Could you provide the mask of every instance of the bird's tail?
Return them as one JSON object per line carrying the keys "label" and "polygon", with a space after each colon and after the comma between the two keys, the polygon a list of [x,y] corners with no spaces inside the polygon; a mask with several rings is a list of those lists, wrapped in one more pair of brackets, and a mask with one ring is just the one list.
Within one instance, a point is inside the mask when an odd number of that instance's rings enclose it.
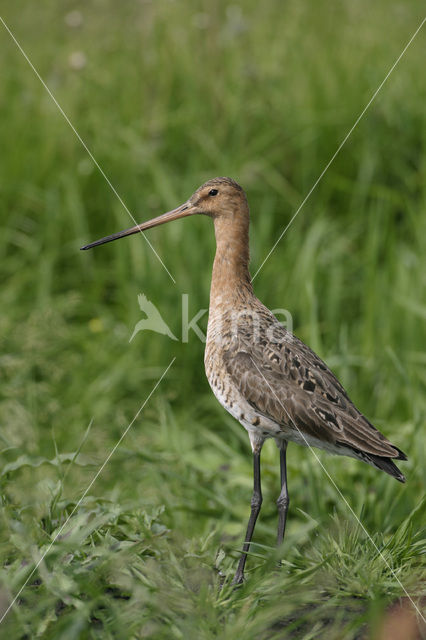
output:
{"label": "bird's tail", "polygon": [[[368,453],[363,452],[363,457],[364,461],[381,470],[387,473],[396,479],[400,482],[404,483],[406,480],[405,476],[401,473],[398,467],[394,463],[392,459],[388,457],[384,457]],[[396,458],[398,460],[407,460],[407,455],[395,446],[399,454]]]}

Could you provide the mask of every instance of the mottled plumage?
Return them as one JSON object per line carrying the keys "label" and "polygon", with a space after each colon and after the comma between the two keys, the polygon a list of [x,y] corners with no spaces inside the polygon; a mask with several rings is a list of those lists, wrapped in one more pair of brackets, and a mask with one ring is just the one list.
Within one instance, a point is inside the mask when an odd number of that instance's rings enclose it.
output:
{"label": "mottled plumage", "polygon": [[286,451],[288,441],[324,449],[332,453],[357,458],[404,482],[404,477],[391,459],[407,460],[405,454],[385,438],[352,403],[343,387],[321,359],[307,346],[283,327],[273,315],[254,295],[249,270],[249,210],[244,190],[233,179],[221,177],[210,180],[203,185],[180,207],[154,219],[87,245],[86,249],[186,216],[202,214],[213,218],[216,238],[216,253],[213,267],[205,361],[206,374],[212,389],[219,401],[248,431],[253,451],[254,489],[251,504],[251,512],[242,554],[234,580],[236,584],[242,582],[247,554],[262,501],[260,478],[260,451],[266,438],[273,437],[280,449],[281,491],[278,500],[278,545],[283,541],[289,502],[286,471]]}
{"label": "mottled plumage", "polygon": [[[266,438],[271,437],[293,441],[306,446],[315,446],[337,454],[358,458],[392,475],[401,481],[406,480],[389,458],[406,459],[405,455],[385,438],[352,403],[341,384],[326,365],[314,352],[295,336],[284,328],[268,309],[253,297],[250,306],[252,311],[241,314],[236,334],[224,334],[218,351],[208,343],[206,351],[206,368],[209,381],[215,393],[219,392],[222,405],[239,420],[248,431],[257,436],[257,447]],[[219,389],[214,372],[219,366],[223,372]],[[256,319],[262,319],[255,328]],[[210,366],[210,360],[214,361],[215,365]],[[228,324],[225,317],[222,324]],[[244,406],[241,397],[247,402]]]}

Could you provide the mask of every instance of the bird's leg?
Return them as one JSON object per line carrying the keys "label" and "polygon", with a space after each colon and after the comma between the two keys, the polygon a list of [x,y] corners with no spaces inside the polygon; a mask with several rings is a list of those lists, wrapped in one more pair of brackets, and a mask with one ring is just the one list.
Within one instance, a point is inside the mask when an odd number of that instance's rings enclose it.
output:
{"label": "bird's leg", "polygon": [[244,570],[247,557],[256,521],[260,511],[262,502],[260,467],[260,447],[258,450],[254,450],[253,456],[254,487],[251,502],[251,513],[249,518],[243,550],[241,555],[236,573],[232,582],[232,584],[241,584],[244,579]]}
{"label": "bird's leg", "polygon": [[278,515],[278,526],[277,545],[279,546],[283,541],[285,531],[287,515],[289,503],[289,499],[287,481],[286,456],[287,442],[283,440],[280,444],[280,473],[281,491],[277,501]]}

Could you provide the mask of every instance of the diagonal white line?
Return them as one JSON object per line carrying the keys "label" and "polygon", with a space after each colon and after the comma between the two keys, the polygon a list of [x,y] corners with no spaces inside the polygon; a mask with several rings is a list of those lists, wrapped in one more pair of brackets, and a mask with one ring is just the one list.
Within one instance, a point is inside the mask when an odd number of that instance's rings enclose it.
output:
{"label": "diagonal white line", "polygon": [[[136,220],[104,171],[97,161],[88,147],[51,91],[43,79],[14,35],[2,17],[0,15],[0,20],[21,53],[48,94],[79,141],[112,191],[135,225],[138,224]],[[175,285],[177,283],[167,268],[159,255],[143,231],[139,231]]]}
{"label": "diagonal white line", "polygon": [[108,455],[73,509],[35,566],[5,611],[0,619],[0,625],[19,597],[21,593],[44,559],[72,517],[95,482],[111,458],[146,405],[169,370],[176,358],[174,357],[166,368],[141,406],[117,442]]}
{"label": "diagonal white line", "polygon": [[369,539],[373,546],[384,562],[392,575],[398,583],[424,622],[426,622],[426,618],[425,618],[392,568],[357,515],[321,461],[314,448],[309,443],[306,438],[304,433],[299,429],[267,380],[251,356],[250,357],[253,364],[288,417],[290,421],[298,432],[302,437],[306,445],[311,451],[324,472],[352,514],[353,516]]}
{"label": "diagonal white line", "polygon": [[421,29],[426,21],[425,17],[407,43],[401,53],[391,67],[385,77],[376,90],[344,138],[307,194],[271,249],[252,278],[254,280],[293,222],[329,168],[357,126],[377,96],[391,74],[394,70]]}

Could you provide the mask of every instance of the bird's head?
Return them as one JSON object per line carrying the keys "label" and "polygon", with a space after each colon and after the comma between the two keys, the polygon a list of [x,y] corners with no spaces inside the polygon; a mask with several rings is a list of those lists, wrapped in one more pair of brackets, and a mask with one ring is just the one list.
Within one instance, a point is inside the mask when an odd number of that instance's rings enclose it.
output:
{"label": "bird's head", "polygon": [[247,200],[243,189],[231,178],[219,177],[208,181],[196,190],[194,194],[184,203],[175,209],[150,220],[139,224],[131,228],[100,239],[81,248],[85,250],[127,236],[132,235],[176,219],[199,214],[206,215],[216,220],[223,218],[232,219],[235,213],[242,210],[248,214]]}

